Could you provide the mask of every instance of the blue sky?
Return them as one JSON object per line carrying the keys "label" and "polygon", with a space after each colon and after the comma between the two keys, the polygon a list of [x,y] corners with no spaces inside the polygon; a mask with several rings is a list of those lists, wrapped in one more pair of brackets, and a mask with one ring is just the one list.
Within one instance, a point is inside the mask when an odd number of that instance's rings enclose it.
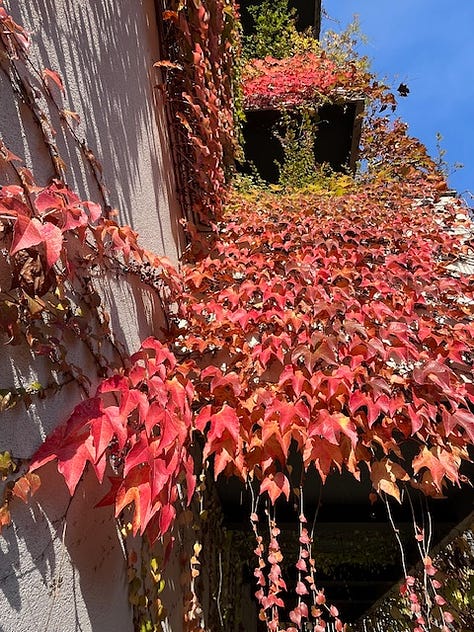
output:
{"label": "blue sky", "polygon": [[[450,185],[461,193],[467,190],[474,193],[474,0],[459,0],[449,3],[444,0],[324,0],[323,5],[331,20],[323,19],[323,29],[342,30],[352,21],[354,14],[359,16],[362,31],[368,38],[368,43],[359,49],[372,60],[372,68],[380,78],[385,78],[394,89],[402,82],[408,85],[410,92],[407,98],[399,99],[398,115],[409,124],[410,133],[423,141],[433,157],[437,156],[436,133],[442,133],[441,147],[446,150],[445,160],[451,165],[457,162],[464,164],[464,168],[453,173],[449,179]],[[473,206],[474,200],[467,200]]]}

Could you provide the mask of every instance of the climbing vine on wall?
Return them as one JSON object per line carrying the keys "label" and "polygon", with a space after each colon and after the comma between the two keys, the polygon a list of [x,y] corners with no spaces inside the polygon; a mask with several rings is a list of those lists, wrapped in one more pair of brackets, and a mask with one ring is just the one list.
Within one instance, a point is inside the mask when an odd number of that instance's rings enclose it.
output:
{"label": "climbing vine on wall", "polygon": [[181,176],[179,185],[185,190],[184,202],[189,222],[208,225],[213,218],[219,215],[224,185],[238,148],[238,133],[236,127],[234,104],[239,100],[240,88],[238,71],[239,67],[240,37],[237,6],[230,0],[170,1],[166,5],[163,18],[167,27],[165,31],[165,54],[170,58],[156,63],[164,71],[166,95],[171,105],[171,124],[177,133],[178,143],[178,172]]}
{"label": "climbing vine on wall", "polygon": [[[0,330],[3,344],[12,347],[26,344],[33,359],[50,367],[48,382],[35,381],[18,387],[3,388],[0,394],[0,411],[10,409],[21,403],[28,407],[35,398],[42,398],[60,391],[64,386],[75,383],[87,397],[92,384],[124,363],[124,351],[110,326],[110,317],[95,286],[95,277],[109,274],[126,280],[135,277],[148,286],[160,297],[169,283],[177,282],[177,277],[167,261],[143,249],[138,243],[136,233],[129,227],[120,225],[110,217],[105,188],[101,179],[101,167],[84,140],[79,139],[71,122],[78,116],[73,111],[59,109],[51,88],[63,89],[62,79],[54,70],[37,68],[29,58],[30,35],[0,7],[0,41],[2,48],[1,69],[10,80],[13,91],[30,110],[39,123],[40,133],[48,150],[53,172],[56,176],[48,186],[40,186],[18,156],[14,155],[0,138],[0,164],[8,183],[0,188]],[[65,166],[57,149],[51,124],[41,104],[43,98],[58,112],[66,130],[79,145],[97,182],[104,206],[81,199],[62,182]],[[38,485],[37,475],[28,474],[18,482],[8,482],[1,511],[1,526],[10,523],[8,502],[12,495],[25,499]],[[94,375],[85,372],[69,351],[78,342],[97,369]],[[10,455],[16,470],[25,469]]]}
{"label": "climbing vine on wall", "polygon": [[[471,279],[460,274],[455,263],[474,248],[467,215],[457,200],[439,200],[447,186],[420,144],[409,137],[403,124],[374,119],[363,137],[367,172],[335,195],[331,187],[304,192],[257,190],[244,194],[229,190],[222,210],[224,149],[232,128],[231,89],[217,61],[230,59],[223,28],[235,15],[232,3],[196,3],[169,8],[163,18],[176,26],[188,57],[182,69],[174,58],[168,72],[183,72],[185,108],[179,114],[194,150],[192,159],[201,192],[197,213],[211,209],[216,226],[207,246],[210,253],[175,270],[165,261],[139,247],[136,233],[105,216],[97,204],[81,200],[58,179],[45,188],[37,185],[15,156],[2,144],[1,157],[19,181],[0,190],[1,264],[12,270],[13,286],[1,290],[0,325],[7,343],[21,342],[84,385],[84,398],[33,455],[27,473],[10,486],[8,494],[25,499],[37,489],[42,465],[54,460],[72,495],[88,465],[103,483],[107,466],[111,468],[102,505],[113,504],[116,517],[130,516],[132,533],[147,535],[152,542],[170,532],[178,512],[191,503],[206,476],[235,475],[253,491],[249,522],[255,537],[257,597],[267,630],[279,630],[288,587],[283,575],[279,528],[273,508],[279,498],[299,502],[296,604],[290,612],[288,632],[301,631],[308,620],[321,632],[329,619],[342,631],[342,619],[319,583],[301,491],[306,471],[315,467],[323,483],[330,474],[346,470],[358,479],[362,470],[368,471],[375,495],[400,501],[410,487],[435,497],[464,480],[460,469],[474,440],[473,325],[474,286]],[[168,330],[161,340],[147,338],[136,353],[112,365],[102,353],[79,303],[87,293],[81,265],[140,275],[167,304]],[[343,71],[322,57],[293,57],[293,76],[286,61],[263,60],[245,86],[247,98],[260,107],[316,95],[337,93],[338,88],[379,96],[379,87],[350,67]],[[454,620],[441,595],[442,581],[430,556],[424,555],[425,586],[421,592],[414,578],[407,575],[403,586],[416,632],[428,630],[433,623],[446,632]],[[102,379],[96,389],[69,363],[60,340],[52,333],[66,330],[91,345]],[[27,53],[28,35],[0,8],[3,45],[11,59]],[[201,614],[194,584],[199,576],[201,544],[195,543],[190,563],[190,594],[185,616],[188,629],[198,628]],[[99,301],[89,307],[113,343],[107,319]],[[290,452],[299,460],[303,477],[297,480],[288,465]],[[1,469],[11,475],[10,455],[4,454]],[[8,523],[8,496],[0,514],[3,525]],[[43,81],[62,81],[49,70]]]}
{"label": "climbing vine on wall", "polygon": [[[150,533],[152,539],[168,529],[175,515],[178,485],[186,486],[189,501],[194,491],[194,463],[189,451],[195,434],[202,434],[204,466],[212,458],[214,474],[234,474],[245,481],[260,480],[259,492],[274,502],[281,496],[289,498],[295,485],[286,467],[292,444],[300,454],[305,469],[315,465],[323,481],[333,470],[347,469],[358,478],[361,466],[368,468],[375,492],[400,500],[403,487],[408,484],[434,497],[442,494],[445,483],[460,484],[459,469],[473,440],[472,329],[473,282],[448,269],[471,245],[446,231],[450,227],[467,227],[467,218],[456,201],[433,212],[438,184],[412,181],[377,181],[335,199],[329,194],[287,195],[258,192],[253,199],[231,196],[211,255],[183,269],[184,293],[176,298],[180,306],[166,346],[152,339],[145,342],[128,369],[103,382],[94,398],[79,405],[67,423],[55,431],[33,459],[31,471],[56,458],[72,493],[88,461],[101,479],[107,456],[120,465],[120,475],[114,479],[107,500],[115,503],[117,514],[134,501],[133,530]],[[284,585],[276,575],[262,595],[262,613],[272,630]],[[303,600],[293,617],[299,627],[309,614]],[[311,573],[300,594],[316,596]],[[82,447],[71,459],[70,444]],[[116,394],[113,405],[106,400],[110,392]],[[276,543],[264,557],[277,554]]]}

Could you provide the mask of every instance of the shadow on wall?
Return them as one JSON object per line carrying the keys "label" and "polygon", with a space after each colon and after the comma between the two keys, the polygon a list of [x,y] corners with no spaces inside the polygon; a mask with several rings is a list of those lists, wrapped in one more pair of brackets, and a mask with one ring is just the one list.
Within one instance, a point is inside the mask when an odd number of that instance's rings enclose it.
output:
{"label": "shadow on wall", "polygon": [[[42,395],[36,394],[31,395],[31,403],[27,408],[21,400],[15,407],[2,412],[2,429],[0,435],[0,452],[7,450],[16,458],[29,459],[43,441],[59,423],[65,423],[75,406],[85,397],[78,381],[71,381],[71,375],[53,371],[48,359],[34,354],[26,345],[17,344],[5,347],[6,352],[0,360],[0,389],[7,391],[31,390],[34,384],[40,384],[45,391]],[[101,297],[113,336],[114,346],[103,338],[103,330],[95,327],[93,319],[89,324],[92,332],[100,343],[95,350],[107,364],[110,371],[122,365],[121,352],[130,355],[138,350],[142,341],[150,335],[159,337],[167,327],[162,303],[155,292],[132,276],[125,277],[108,274],[93,278],[93,286]],[[67,353],[66,360],[69,366],[80,367],[82,372],[90,381],[89,395],[93,396],[100,377],[100,362],[90,354],[90,346],[64,330],[61,344]]]}
{"label": "shadow on wall", "polygon": [[[153,1],[105,0],[87,3],[76,0],[30,0],[20,6],[10,6],[14,17],[28,28],[34,29],[31,55],[39,54],[38,64],[59,71],[65,81],[64,108],[79,112],[81,123],[78,130],[80,138],[84,137],[102,165],[105,184],[110,192],[112,206],[118,206],[122,221],[135,227],[136,214],[141,212],[152,225],[156,249],[161,243],[163,252],[169,251],[170,240],[165,231],[171,232],[176,245],[181,239],[176,208],[172,209],[175,217],[166,219],[169,205],[174,206],[174,186],[164,110],[155,86],[159,78],[153,63],[159,58],[158,35]],[[83,193],[97,199],[97,191],[90,176],[88,166],[82,165],[68,173],[69,183]],[[78,147],[73,141],[58,134],[57,142],[67,164],[77,165]],[[61,123],[56,119],[53,123],[58,131]]]}
{"label": "shadow on wall", "polygon": [[15,525],[5,530],[2,545],[3,553],[0,565],[0,610],[2,614],[0,629],[7,631],[28,632],[33,629],[39,632],[89,631],[96,632],[132,631],[131,610],[128,603],[125,554],[120,543],[111,507],[94,509],[95,504],[105,495],[107,485],[99,486],[93,475],[89,472],[80,483],[71,501],[64,482],[52,463],[41,469],[43,484],[34,499],[27,505],[14,500]]}
{"label": "shadow on wall", "polygon": [[95,280],[99,293],[104,297],[104,302],[110,315],[110,327],[114,334],[115,341],[125,348],[128,354],[136,353],[144,339],[151,335],[159,338],[166,329],[166,319],[162,303],[150,287],[144,284],[136,282],[133,277],[129,277],[126,283],[120,276],[116,279],[109,275],[100,279]]}

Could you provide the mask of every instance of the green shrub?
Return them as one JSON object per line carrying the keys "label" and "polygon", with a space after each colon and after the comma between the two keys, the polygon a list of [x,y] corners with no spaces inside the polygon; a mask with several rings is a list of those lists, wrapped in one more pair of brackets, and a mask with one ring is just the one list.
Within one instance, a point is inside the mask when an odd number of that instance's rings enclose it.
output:
{"label": "green shrub", "polygon": [[296,10],[288,7],[288,0],[265,0],[261,3],[249,6],[248,10],[254,22],[254,33],[245,37],[243,50],[245,58],[262,58],[269,56],[279,59],[293,55],[293,40],[297,33],[295,24],[297,16]]}

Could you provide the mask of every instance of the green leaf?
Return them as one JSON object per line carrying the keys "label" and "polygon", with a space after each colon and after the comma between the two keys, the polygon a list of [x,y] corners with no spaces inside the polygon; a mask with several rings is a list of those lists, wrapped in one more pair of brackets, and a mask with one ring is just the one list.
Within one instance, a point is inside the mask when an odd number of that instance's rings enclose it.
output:
{"label": "green leaf", "polygon": [[10,453],[7,451],[0,453],[0,476],[3,481],[8,475],[16,470],[16,465],[12,459]]}

